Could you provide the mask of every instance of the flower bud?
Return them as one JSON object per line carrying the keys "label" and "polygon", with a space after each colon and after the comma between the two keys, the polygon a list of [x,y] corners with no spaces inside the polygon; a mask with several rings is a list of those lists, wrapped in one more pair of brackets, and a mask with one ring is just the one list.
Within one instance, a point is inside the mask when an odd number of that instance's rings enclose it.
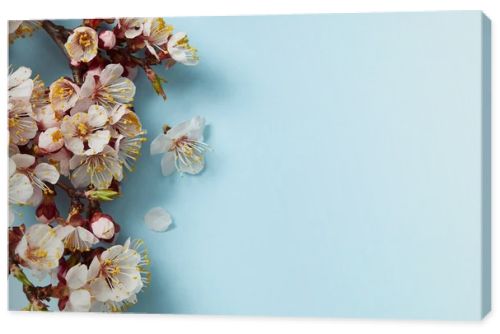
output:
{"label": "flower bud", "polygon": [[115,46],[116,42],[116,37],[112,30],[107,30],[102,32],[99,35],[100,44],[102,44],[102,47],[106,49],[111,49]]}
{"label": "flower bud", "polygon": [[102,240],[111,240],[115,235],[115,225],[114,221],[111,216],[104,214],[100,212],[95,212],[92,216],[90,223],[90,227],[93,234],[98,238]]}
{"label": "flower bud", "polygon": [[49,224],[50,223],[59,216],[59,212],[57,208],[52,195],[44,195],[43,199],[39,206],[37,207],[36,212],[36,220],[41,223]]}

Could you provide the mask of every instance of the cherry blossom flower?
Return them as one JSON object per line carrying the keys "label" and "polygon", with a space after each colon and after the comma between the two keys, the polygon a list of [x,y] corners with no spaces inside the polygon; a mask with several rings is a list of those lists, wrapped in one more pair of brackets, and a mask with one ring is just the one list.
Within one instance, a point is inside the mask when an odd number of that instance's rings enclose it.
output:
{"label": "cherry blossom flower", "polygon": [[9,21],[9,42],[11,42],[12,43],[15,39],[30,36],[34,33],[33,32],[39,28],[39,24],[38,21],[29,21],[11,20],[13,21]]}
{"label": "cherry blossom flower", "polygon": [[[23,290],[30,303],[27,310],[51,310],[47,297],[58,299],[59,311],[122,311],[137,302],[137,295],[150,280],[148,254],[142,247],[142,241],[132,242],[128,239],[123,245],[115,245],[121,226],[109,215],[102,213],[99,203],[113,199],[120,195],[124,167],[131,171],[139,155],[146,133],[133,106],[136,88],[132,80],[138,70],[144,70],[155,91],[165,98],[162,85],[165,81],[153,69],[154,65],[163,63],[168,67],[178,62],[194,66],[198,61],[196,50],[190,46],[185,32],[172,35],[174,29],[161,18],[126,18],[118,20],[106,19],[84,19],[81,27],[69,30],[50,21],[9,21],[9,41],[26,36],[42,25],[44,29],[69,57],[73,78],[61,77],[48,86],[26,66],[10,71],[8,80],[9,160],[9,224],[14,223],[13,205],[30,205],[35,207],[34,216],[37,222],[26,229],[25,224],[9,227],[9,270],[23,285]],[[168,129],[151,144],[151,153],[156,154],[163,153],[162,171],[166,176],[176,170],[182,173],[198,174],[204,167],[204,153],[209,147],[203,141],[204,118],[197,117]],[[145,225],[157,232],[166,231],[172,223],[171,214],[158,207],[150,210],[144,217]],[[55,199],[56,195],[65,195],[71,198],[69,212],[60,216]],[[48,286],[39,287],[31,281],[31,275],[41,279],[48,275],[52,279]]]}
{"label": "cherry blossom flower", "polygon": [[69,290],[69,296],[65,306],[64,311],[83,312],[88,312],[91,307],[91,295],[88,289],[88,283],[91,278],[89,276],[89,271],[86,265],[82,264],[77,264],[70,268],[66,274],[65,277],[66,284]]}
{"label": "cherry blossom flower", "polygon": [[109,109],[113,108],[117,104],[127,104],[132,102],[134,97],[136,88],[133,82],[129,79],[122,76],[124,70],[122,65],[118,64],[109,64],[97,75],[87,75],[80,91],[80,100],[75,107],[74,112],[83,110],[92,104],[96,104],[101,105]]}
{"label": "cherry blossom flower", "polygon": [[33,86],[32,93],[30,99],[33,111],[36,113],[42,108],[50,104],[49,94],[49,90],[46,88],[45,83],[41,80],[39,75],[36,75],[33,79]]}
{"label": "cherry blossom flower", "polygon": [[28,67],[20,67],[9,75],[8,82],[8,95],[9,99],[8,104],[8,123],[11,143],[20,145],[24,145],[31,139],[35,137],[38,129],[35,121],[30,99],[33,91],[33,81],[30,77],[32,72]]}
{"label": "cherry blossom flower", "polygon": [[63,226],[58,226],[57,229],[63,231],[65,236],[62,240],[63,240],[65,248],[73,252],[76,251],[84,252],[89,251],[92,246],[100,241],[88,230],[81,226],[65,225]]}
{"label": "cherry blossom flower", "polygon": [[122,18],[124,19],[119,19],[118,22],[117,27],[121,34],[127,38],[132,39],[142,34],[144,28],[144,24],[146,19],[140,18]]}
{"label": "cherry blossom flower", "polygon": [[30,99],[33,90],[34,84],[32,79],[30,78],[32,73],[31,69],[21,66],[15,71],[9,74],[8,79],[9,98],[28,100]]}
{"label": "cherry blossom flower", "polygon": [[13,193],[9,195],[19,198],[25,198],[30,193],[32,195],[26,204],[38,205],[42,199],[42,195],[52,193],[52,190],[47,186],[45,182],[56,184],[59,178],[59,173],[55,167],[49,164],[44,162],[36,164],[36,160],[34,156],[26,154],[16,154],[11,157],[10,168],[16,171],[14,172],[10,171],[10,175],[17,174],[24,174],[30,181],[30,187],[25,185],[25,180],[21,183],[17,183],[16,187],[9,188]]}
{"label": "cherry blossom flower", "polygon": [[40,133],[38,140],[38,145],[41,150],[45,153],[54,152],[60,150],[64,145],[64,137],[61,131],[58,127],[52,127]]}
{"label": "cherry blossom flower", "polygon": [[146,20],[144,24],[143,36],[145,44],[149,52],[153,55],[158,59],[160,59],[156,51],[158,50],[163,53],[166,53],[166,50],[162,48],[167,42],[173,30],[173,26],[166,24],[163,18],[151,18]]}
{"label": "cherry blossom flower", "polygon": [[80,88],[75,84],[69,80],[62,77],[57,80],[51,84],[50,89],[49,97],[51,105],[54,111],[59,112],[64,112],[68,110],[74,106],[78,99]]}
{"label": "cherry blossom flower", "polygon": [[124,245],[115,245],[106,250],[99,256],[94,258],[89,268],[91,275],[96,277],[90,284],[90,291],[97,301],[104,303],[123,303],[121,304],[110,304],[111,308],[119,308],[127,303],[124,301],[131,300],[149,281],[149,273],[147,269],[149,265],[149,259],[146,252],[140,252],[139,248],[143,243],[139,241],[132,246],[129,238]]}
{"label": "cherry blossom flower", "polygon": [[48,104],[38,109],[35,114],[35,119],[37,122],[39,130],[46,130],[55,127],[59,127],[64,113],[56,113],[50,104]]}
{"label": "cherry blossom flower", "polygon": [[35,137],[38,129],[36,121],[32,112],[30,101],[21,99],[10,99],[8,105],[8,123],[10,138],[11,142],[18,145],[23,145],[27,144],[29,140]]}
{"label": "cherry blossom flower", "polygon": [[32,270],[32,273],[37,277],[41,279],[46,276],[49,272],[58,267],[59,261],[64,252],[64,246],[61,240],[62,235],[58,234],[57,231],[48,225],[44,224],[34,224],[28,228],[15,249],[15,253],[23,260],[25,265]]}
{"label": "cherry blossom flower", "polygon": [[140,154],[140,150],[143,142],[147,139],[141,136],[131,137],[127,137],[120,135],[116,138],[114,147],[118,154],[118,158],[121,164],[130,171],[133,171],[133,166],[135,162],[138,158]]}
{"label": "cherry blossom flower", "polygon": [[11,158],[9,158],[9,203],[14,204],[26,204],[33,195],[33,187],[30,180],[28,176],[23,173],[19,173],[16,169],[16,165],[15,161]]}
{"label": "cherry blossom flower", "polygon": [[176,61],[188,66],[197,65],[200,59],[197,54],[197,50],[189,45],[189,41],[186,33],[182,32],[178,32],[171,36],[167,44],[167,50],[171,57]]}
{"label": "cherry blossom flower", "polygon": [[204,166],[204,153],[209,150],[209,146],[203,142],[203,134],[205,123],[205,118],[197,116],[189,120],[181,123],[175,127],[168,130],[165,134],[161,134],[154,139],[150,147],[152,155],[164,153],[161,163],[162,175],[167,176],[171,174],[177,169],[180,173],[197,174],[203,170]]}
{"label": "cherry blossom flower", "polygon": [[154,207],[147,212],[144,218],[145,223],[147,227],[156,232],[162,232],[166,231],[172,222],[172,218],[170,214],[161,207]]}
{"label": "cherry blossom flower", "polygon": [[66,50],[72,61],[77,62],[83,62],[85,63],[90,61],[97,55],[98,47],[98,37],[96,31],[90,27],[82,26],[74,29],[73,33],[69,36],[67,41],[64,46]]}
{"label": "cherry blossom flower", "polygon": [[99,189],[108,189],[113,179],[115,179],[120,182],[123,176],[122,171],[122,167],[119,160],[117,152],[113,148],[108,145],[107,144],[101,152],[93,155],[86,156],[82,155],[75,155],[70,160],[70,170],[72,170],[70,177],[73,185],[77,188],[84,188],[91,185]]}
{"label": "cherry blossom flower", "polygon": [[136,113],[134,112],[126,105],[116,104],[112,109],[108,111],[110,128],[113,138],[122,135],[128,137],[135,137],[144,134],[141,123]]}
{"label": "cherry blossom flower", "polygon": [[[80,112],[70,116],[65,116],[61,124],[61,131],[63,135],[66,148],[75,154],[81,155],[82,154],[89,155],[96,154],[102,151],[105,145],[107,145],[110,139],[110,131],[104,128],[108,120],[107,116],[107,112],[104,107],[96,105],[92,105],[88,108],[88,112]],[[86,145],[90,148],[85,149]]]}

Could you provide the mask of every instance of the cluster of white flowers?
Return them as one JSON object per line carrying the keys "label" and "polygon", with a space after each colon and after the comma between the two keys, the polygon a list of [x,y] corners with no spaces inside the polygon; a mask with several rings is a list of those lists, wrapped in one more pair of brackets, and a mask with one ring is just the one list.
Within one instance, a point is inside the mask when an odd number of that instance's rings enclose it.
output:
{"label": "cluster of white flowers", "polygon": [[[74,78],[61,77],[47,87],[29,68],[22,66],[10,72],[8,79],[9,175],[9,201],[11,205],[30,205],[36,207],[36,224],[11,226],[9,230],[9,269],[25,284],[21,268],[29,269],[32,275],[41,279],[50,276],[54,281],[53,288],[47,298],[59,298],[59,309],[67,311],[121,311],[137,301],[136,295],[149,281],[149,259],[140,242],[127,241],[122,245],[115,245],[120,227],[111,216],[101,212],[99,201],[110,200],[119,194],[119,184],[124,174],[124,168],[131,171],[145,139],[145,132],[133,106],[136,88],[132,80],[138,68],[142,68],[158,94],[165,96],[161,84],[163,80],[152,70],[151,65],[164,64],[168,69],[177,62],[187,65],[198,64],[197,50],[190,46],[186,33],[173,33],[173,28],[161,18],[127,18],[114,20],[85,20],[83,25],[70,31],[49,21],[9,21],[9,36],[11,41],[28,36],[36,29],[43,28],[61,45],[69,58]],[[196,174],[204,169],[204,154],[210,148],[203,141],[205,119],[197,116],[172,128],[165,126],[162,133],[151,143],[151,154],[162,154],[161,171],[165,176],[177,171],[181,173]],[[166,231],[172,222],[171,216],[160,207],[148,212],[145,222],[154,231]],[[60,215],[54,198],[61,188],[70,197],[71,205],[67,216]],[[31,301],[29,288],[25,290],[32,307],[46,309],[45,300]],[[29,283],[30,290],[36,288]]]}
{"label": "cluster of white flowers", "polygon": [[89,266],[79,263],[69,268],[59,265],[63,256],[65,247],[63,241],[71,230],[65,227],[53,228],[46,224],[35,224],[28,228],[14,251],[28,268],[29,267],[34,275],[42,278],[58,269],[65,285],[66,294],[61,303],[64,311],[120,311],[136,302],[136,294],[142,290],[143,286],[149,282],[149,273],[147,269],[149,262],[147,253],[141,249],[142,242],[135,242],[132,246],[129,238],[124,245],[114,245],[93,257]]}
{"label": "cluster of white flowers", "polygon": [[76,188],[85,188],[89,186],[98,189],[108,189],[113,179],[119,181],[123,178],[122,166],[130,167],[130,161],[135,159],[139,154],[144,132],[138,117],[132,110],[130,105],[135,93],[135,85],[130,79],[123,77],[123,67],[119,64],[109,64],[100,73],[86,76],[82,88],[64,76],[51,84],[47,95],[41,92],[44,88],[34,88],[34,81],[31,77],[31,70],[25,67],[21,67],[9,75],[9,126],[11,142],[10,175],[11,203],[39,205],[43,193],[51,192],[45,182],[55,184],[61,175],[69,177]]}
{"label": "cluster of white flowers", "polygon": [[199,60],[196,49],[189,45],[189,41],[186,33],[182,32],[173,33],[173,27],[165,22],[163,18],[126,18],[118,20],[115,29],[102,31],[98,34],[92,27],[85,26],[76,28],[71,35],[65,45],[67,51],[73,62],[77,63],[82,62],[86,63],[92,61],[98,53],[99,40],[105,49],[112,49],[116,44],[118,39],[126,39],[130,45],[133,45],[134,49],[147,48],[151,55],[160,60],[168,57],[177,62],[187,65],[196,65]]}

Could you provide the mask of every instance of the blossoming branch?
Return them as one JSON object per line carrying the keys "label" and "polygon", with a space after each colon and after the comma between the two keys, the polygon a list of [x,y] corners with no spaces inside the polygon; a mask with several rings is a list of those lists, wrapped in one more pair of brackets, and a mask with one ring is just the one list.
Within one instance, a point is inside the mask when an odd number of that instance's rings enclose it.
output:
{"label": "blossoming branch", "polygon": [[[27,67],[12,68],[8,79],[9,173],[9,201],[11,205],[28,205],[36,208],[36,224],[16,224],[16,218],[11,209],[9,233],[9,273],[22,283],[24,292],[29,302],[25,310],[48,310],[50,299],[57,299],[59,311],[122,311],[137,301],[137,295],[150,282],[149,259],[141,241],[126,240],[124,244],[116,244],[121,225],[110,214],[102,212],[100,202],[118,198],[125,169],[131,171],[139,155],[146,132],[133,105],[136,88],[133,81],[139,69],[144,72],[156,93],[166,99],[163,85],[166,81],[155,72],[154,67],[158,65],[170,68],[175,64],[196,65],[199,61],[196,49],[190,46],[186,33],[177,32],[161,18],[125,18],[121,19],[87,19],[76,29],[69,29],[48,20],[38,21],[9,21],[9,39],[12,44],[19,38],[30,37],[36,29],[45,31],[66,56],[73,77],[61,77],[48,86]],[[209,147],[203,142],[204,118],[198,116],[171,128],[165,125],[163,133],[154,140],[151,147],[151,154],[164,153],[161,170],[165,176],[176,170],[182,173],[197,174],[204,168],[203,156]],[[148,226],[163,231],[171,221],[170,216],[156,209],[150,212]],[[62,193],[70,203],[69,212],[61,214],[54,199]],[[38,286],[34,281],[50,277],[50,285]]]}

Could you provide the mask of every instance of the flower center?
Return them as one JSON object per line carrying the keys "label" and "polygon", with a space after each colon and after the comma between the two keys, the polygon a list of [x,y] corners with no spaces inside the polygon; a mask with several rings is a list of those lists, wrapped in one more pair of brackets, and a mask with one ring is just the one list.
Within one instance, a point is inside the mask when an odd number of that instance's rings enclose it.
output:
{"label": "flower center", "polygon": [[87,32],[80,33],[78,42],[82,47],[86,48],[91,46],[92,44],[92,40],[90,36]]}
{"label": "flower center", "polygon": [[55,143],[59,142],[63,137],[63,135],[61,131],[59,130],[54,131],[51,135],[52,141]]}
{"label": "flower center", "polygon": [[57,97],[65,99],[72,95],[73,91],[74,90],[70,87],[64,86],[58,86],[55,88],[54,95]]}
{"label": "flower center", "polygon": [[88,134],[89,130],[88,126],[84,123],[79,123],[76,127],[78,135],[81,136],[86,136]]}
{"label": "flower center", "polygon": [[114,261],[110,259],[106,259],[103,264],[103,269],[102,271],[105,276],[109,278],[112,278],[116,276],[121,273],[121,267]]}
{"label": "flower center", "polygon": [[177,46],[182,47],[189,48],[189,43],[188,45],[189,41],[187,35],[177,41]]}
{"label": "flower center", "polygon": [[34,262],[39,261],[47,257],[48,253],[47,250],[46,250],[42,248],[36,248],[32,249],[29,249],[27,257]]}
{"label": "flower center", "polygon": [[9,129],[14,128],[19,124],[19,122],[18,118],[14,117],[10,117],[9,120],[8,124],[9,128]]}

